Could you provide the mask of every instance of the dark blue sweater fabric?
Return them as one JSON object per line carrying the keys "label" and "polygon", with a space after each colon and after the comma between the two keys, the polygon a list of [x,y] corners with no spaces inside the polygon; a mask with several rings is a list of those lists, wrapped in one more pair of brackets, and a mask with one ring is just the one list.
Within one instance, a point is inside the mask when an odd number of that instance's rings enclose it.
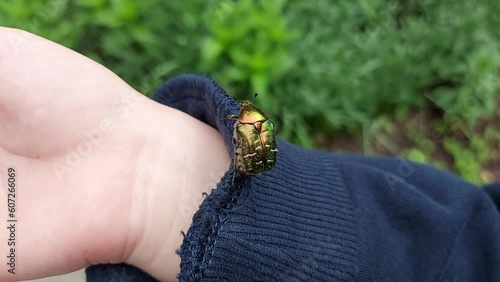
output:
{"label": "dark blue sweater fabric", "polygon": [[[500,182],[482,188],[477,187],[446,171],[396,158],[346,155],[302,149],[279,139],[278,144],[278,160],[275,168],[258,176],[237,175],[233,186],[232,181],[233,168],[229,169],[218,185],[204,201],[197,212],[180,248],[181,270],[178,278],[182,281],[500,281]],[[233,155],[232,134],[234,121],[227,118],[228,114],[238,114],[239,105],[206,75],[186,74],[169,80],[155,93],[154,100],[183,111],[219,130],[224,138],[229,153]],[[156,281],[150,276],[128,264],[91,266],[87,270],[88,281]]]}

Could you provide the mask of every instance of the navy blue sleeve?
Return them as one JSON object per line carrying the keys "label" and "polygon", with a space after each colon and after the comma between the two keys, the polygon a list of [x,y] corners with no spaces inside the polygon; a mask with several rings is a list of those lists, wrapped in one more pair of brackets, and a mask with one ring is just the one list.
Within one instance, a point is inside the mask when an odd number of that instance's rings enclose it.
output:
{"label": "navy blue sleeve", "polygon": [[[494,184],[481,189],[448,172],[396,158],[345,155],[302,149],[283,141],[278,140],[278,160],[275,168],[258,176],[238,175],[232,185],[232,165],[218,185],[200,206],[178,252],[181,257],[180,281],[500,281],[500,218],[498,209],[500,185]],[[167,81],[154,96],[155,100],[183,111],[219,130],[231,155],[233,150],[231,141],[233,121],[227,119],[227,115],[237,113],[238,105],[214,82],[207,76],[188,74]],[[127,265],[100,265],[87,268],[88,281],[136,281],[153,281],[151,277]]]}

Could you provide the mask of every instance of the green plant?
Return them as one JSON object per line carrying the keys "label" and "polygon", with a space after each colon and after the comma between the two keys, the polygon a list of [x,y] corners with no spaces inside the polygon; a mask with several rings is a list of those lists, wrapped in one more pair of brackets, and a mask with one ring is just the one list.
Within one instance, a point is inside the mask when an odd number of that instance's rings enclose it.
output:
{"label": "green plant", "polygon": [[498,142],[500,133],[497,130],[493,135],[487,134],[483,137],[479,136],[475,136],[471,138],[468,146],[461,145],[457,140],[449,138],[445,139],[443,146],[453,157],[455,162],[455,167],[461,176],[469,180],[474,183],[480,184],[486,182],[483,178],[483,168],[486,163],[495,158],[497,152],[493,151],[499,147],[495,145]]}
{"label": "green plant", "polygon": [[42,0],[38,1],[24,0],[0,1],[0,24],[24,29],[62,44],[83,54],[105,65],[142,93],[149,94],[157,88],[165,79],[179,73],[196,71],[200,55],[199,39],[206,30],[199,16],[204,10],[207,2],[200,0],[186,1],[132,0]]}
{"label": "green plant", "polygon": [[421,163],[430,163],[431,161],[428,155],[423,151],[417,148],[410,148],[405,154],[406,156],[409,160]]}
{"label": "green plant", "polygon": [[293,37],[294,32],[289,29],[282,13],[284,1],[249,0],[233,1],[225,0],[211,6],[204,18],[209,30],[203,41],[200,67],[202,71],[211,73],[220,83],[241,99],[248,97],[255,91],[263,94],[258,99],[265,104],[270,102],[268,90],[269,84],[279,78],[288,71],[292,64],[287,45]]}
{"label": "green plant", "polygon": [[73,21],[69,21],[67,17],[67,12],[71,5],[70,1],[64,0],[43,0],[37,1],[19,0],[13,1],[0,1],[0,25],[5,26],[23,29],[47,38],[71,48],[75,47],[85,31],[84,29],[85,23],[80,19]]}
{"label": "green plant", "polygon": [[478,158],[473,150],[468,149],[463,146],[457,141],[453,139],[445,139],[443,143],[445,149],[453,156],[455,163],[455,167],[460,175],[466,179],[474,183],[482,183],[481,174],[481,168],[482,164]]}
{"label": "green plant", "polygon": [[[319,1],[289,1],[285,14],[294,29],[299,29],[301,36],[289,47],[297,63],[278,83],[271,86],[271,92],[289,110],[297,114],[295,124],[302,125],[309,134],[318,132],[331,135],[340,130],[357,131],[382,113],[394,113],[417,107],[427,98],[442,110],[445,118],[449,124],[473,127],[479,120],[492,114],[500,88],[497,77],[500,69],[499,52],[495,42],[500,38],[497,26],[500,5],[487,0],[467,1],[365,1],[335,2]],[[278,108],[275,115],[283,116]],[[295,136],[285,136],[291,140]]]}

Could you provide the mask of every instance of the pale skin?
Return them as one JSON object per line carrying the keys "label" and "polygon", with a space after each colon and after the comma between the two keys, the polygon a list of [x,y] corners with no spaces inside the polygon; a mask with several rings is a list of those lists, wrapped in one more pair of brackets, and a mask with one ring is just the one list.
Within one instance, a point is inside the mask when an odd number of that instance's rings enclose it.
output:
{"label": "pale skin", "polygon": [[[106,68],[87,58],[62,46],[23,31],[0,27],[0,251],[0,281],[13,281],[38,278],[66,273],[94,264],[124,262],[137,266],[162,281],[175,281],[179,268],[180,259],[175,253],[183,241],[180,231],[188,231],[193,215],[203,200],[202,193],[211,191],[229,167],[230,159],[222,138],[215,129],[181,112],[155,102],[143,96]],[[16,263],[15,274],[9,273],[5,252],[9,238],[7,202],[8,187],[6,174],[9,167],[15,168],[16,172]]]}

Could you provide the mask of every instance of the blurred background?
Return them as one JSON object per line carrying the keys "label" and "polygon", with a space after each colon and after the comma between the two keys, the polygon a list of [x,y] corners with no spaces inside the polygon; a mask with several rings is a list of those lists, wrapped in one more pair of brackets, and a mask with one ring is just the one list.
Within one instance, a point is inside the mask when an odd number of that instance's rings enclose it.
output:
{"label": "blurred background", "polygon": [[199,72],[209,74],[238,100],[252,97],[256,91],[260,94],[254,102],[266,111],[277,124],[279,136],[304,147],[352,153],[394,155],[448,169],[477,184],[500,179],[500,115],[498,110],[500,93],[500,1],[486,0],[421,0],[417,1],[379,0],[340,1],[264,0],[200,0],[178,1],[150,0],[13,0],[0,2],[0,25],[21,28],[59,43],[85,55],[109,68],[142,93],[149,96],[167,79],[184,72]]}
{"label": "blurred background", "polygon": [[189,0],[181,1],[147,0],[12,0],[0,2],[0,25],[21,28],[59,43],[85,55],[109,68],[140,92],[149,96],[167,79],[185,72],[208,73],[233,96],[239,100],[252,97],[256,91],[260,94],[254,102],[266,111],[276,123],[281,137],[300,146],[338,152],[400,156],[450,170],[478,185],[500,179],[500,44],[500,1],[486,0],[405,0],[312,1],[294,0],[239,0]]}

